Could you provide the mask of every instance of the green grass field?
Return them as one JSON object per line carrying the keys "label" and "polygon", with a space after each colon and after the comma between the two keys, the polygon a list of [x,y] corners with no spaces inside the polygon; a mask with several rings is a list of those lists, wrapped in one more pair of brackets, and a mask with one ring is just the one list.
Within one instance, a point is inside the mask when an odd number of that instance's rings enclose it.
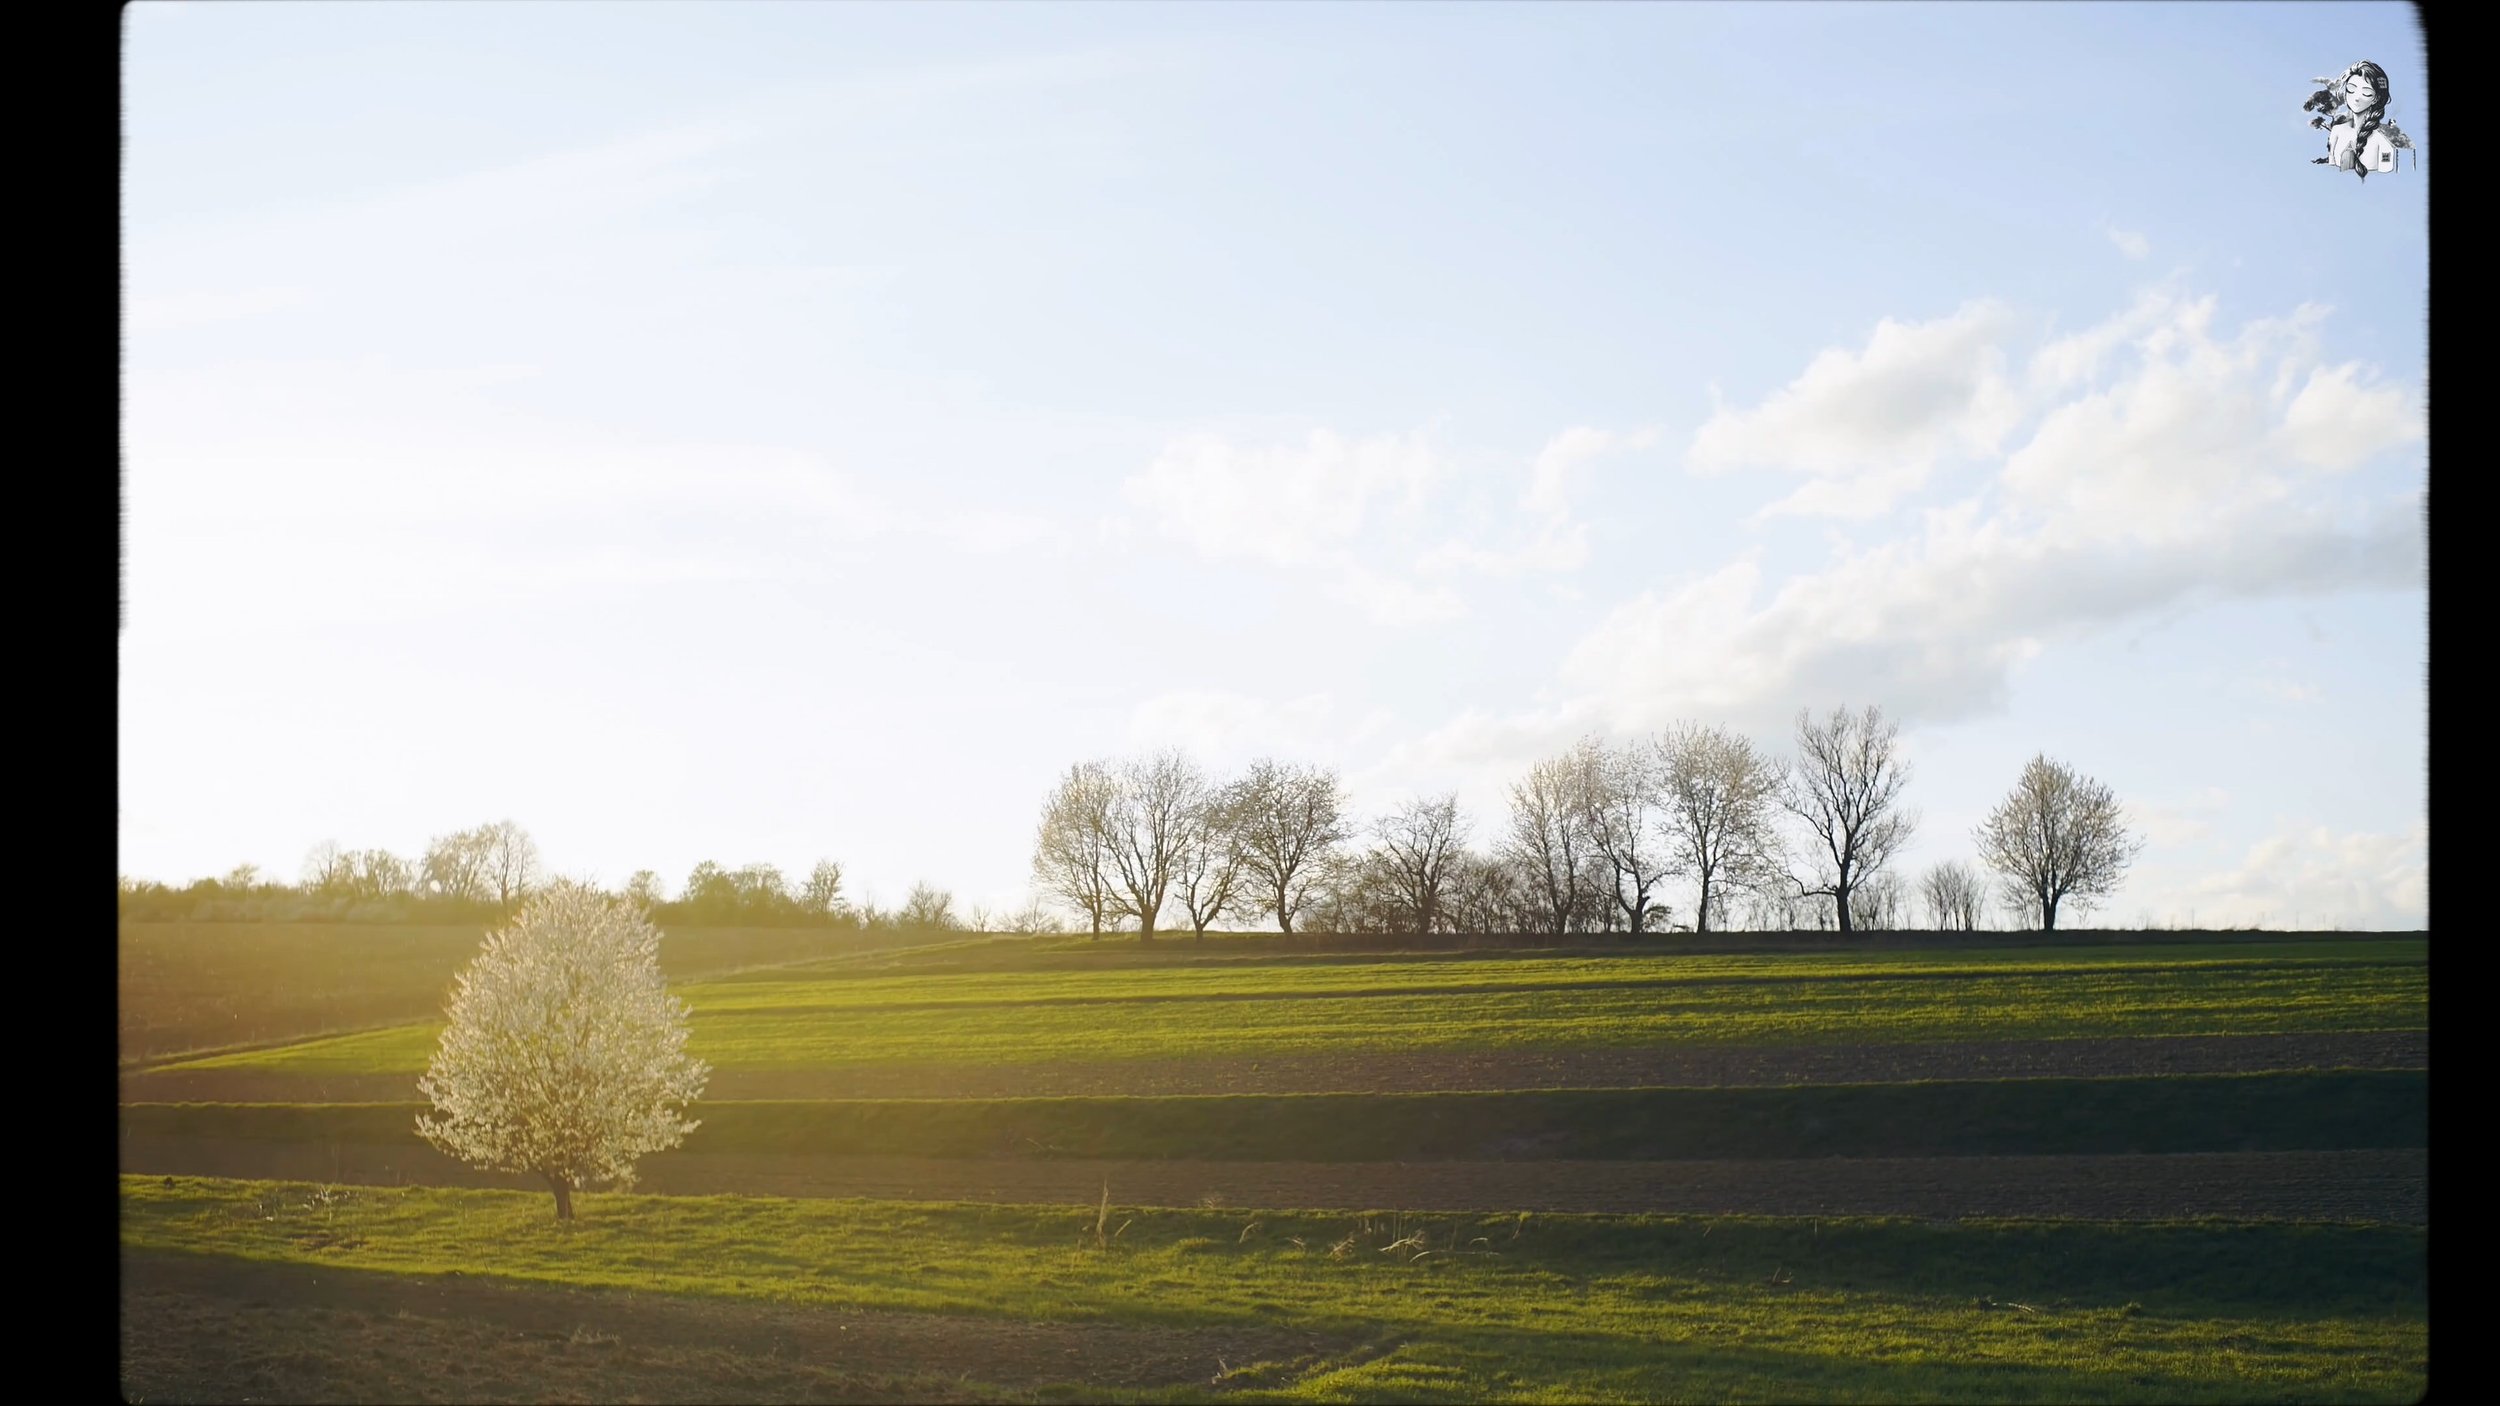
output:
{"label": "green grass field", "polygon": [[[1005,1333],[1020,1324],[1129,1322],[1173,1333],[1252,1326],[1303,1330],[1330,1345],[1310,1359],[1206,1363],[1203,1383],[1162,1385],[1148,1399],[1347,1401],[2399,1401],[2427,1387],[2426,1233],[2378,1226],[2134,1226],[1597,1217],[1415,1217],[959,1206],[721,1197],[601,1197],[581,1222],[550,1221],[542,1195],[414,1189],[323,1191],[306,1185],[124,1178],[124,1247],[353,1271],[615,1290],[763,1309],[797,1306],[951,1314]],[[1002,1394],[967,1372],[954,1399],[1105,1399],[1078,1361],[1060,1387]],[[954,1361],[978,1365],[985,1353],[978,1331],[963,1332]]]}
{"label": "green grass field", "polygon": [[[2426,940],[2262,947],[2019,951],[1991,954],[1880,953],[1838,961],[1827,955],[1334,963],[1215,964],[1107,972],[770,975],[690,984],[680,989],[695,1011],[693,1052],[721,1068],[794,1069],[896,1062],[983,1064],[1378,1051],[1633,1048],[1657,1044],[1797,1044],[2422,1029],[2428,1024]],[[307,1074],[414,1074],[426,1066],[439,1026],[429,1022],[170,1063],[164,1069],[236,1069]]]}
{"label": "green grass field", "polygon": [[[925,1159],[875,1194],[925,1196],[938,1168],[974,1168],[955,1195],[980,1195],[1009,1161],[1054,1162],[990,1201],[1047,1200],[1106,1165],[1134,1167],[1135,1198],[1199,1205],[1209,1166],[1298,1169],[1226,1185],[1249,1206],[1356,1205],[1443,1175],[1506,1215],[1175,1209],[595,1193],[563,1224],[543,1192],[281,1183],[180,1175],[356,1177],[342,1147],[419,1148],[411,1103],[126,1102],[120,1127],[155,1176],[123,1176],[125,1392],[135,1399],[679,1399],[921,1401],[2371,1401],[2416,1399],[2427,1386],[2427,1244],[2416,1150],[2427,1146],[2427,1070],[2331,1064],[2378,1048],[2325,1044],[2270,1073],[2186,1073],[2156,1062],[2115,1077],[2006,1077],[2009,1049],[2099,1037],[2417,1032],[2427,1029],[2427,938],[1715,953],[1269,953],[1254,946],[969,939],[902,950],[825,952],[820,934],[668,939],[671,978],[694,1010],[693,1051],[722,1068],[842,1094],[860,1071],[888,1065],[945,1094],[966,1069],[1135,1070],[1194,1056],[1215,1071],[1189,1093],[1160,1093],[1123,1074],[1089,1087],[1153,1096],[705,1100],[681,1190],[743,1189],[793,1166],[824,1174],[846,1159]],[[124,933],[125,1098],[136,1027],[178,1098],[293,1098],[331,1076],[414,1078],[433,1051],[441,987],[474,949],[475,935],[228,933],[233,952]],[[1664,1206],[1652,1168],[1687,1158],[1738,1169],[1753,1209],[1816,1210],[1815,1169],[1880,1158],[1966,1158],[1864,1208],[1934,1208],[1930,1220],[1517,1215],[1507,1165],[1536,1164],[1535,1185],[1579,1167],[1633,1188],[1580,1206]],[[1507,1055],[1831,1046],[1846,1080],[1905,1078],[1846,1046],[1951,1045],[1926,1081],[1566,1088],[1506,1082]],[[2061,1221],[1960,1220],[2006,1176],[1987,1158],[2248,1153],[2260,1173],[2189,1173],[2165,1159],[2128,1192],[2091,1169],[2039,1202]],[[1395,1075],[1364,1093],[1212,1093],[1270,1055]],[[2215,1201],[2281,1220],[2170,1223],[2187,1174],[2285,1194]],[[390,1153],[365,1179],[439,1181],[453,1167]],[[1482,1082],[1435,1083],[1437,1053],[1493,1058]],[[1363,1189],[1323,1200],[1314,1178],[1343,1174]],[[783,1181],[849,1197],[855,1181]]]}

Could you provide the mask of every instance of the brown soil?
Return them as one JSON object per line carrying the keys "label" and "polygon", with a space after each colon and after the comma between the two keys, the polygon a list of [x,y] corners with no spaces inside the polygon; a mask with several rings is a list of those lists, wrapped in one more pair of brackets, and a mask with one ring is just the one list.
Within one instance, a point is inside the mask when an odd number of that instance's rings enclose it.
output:
{"label": "brown soil", "polygon": [[[2324,1069],[2427,1068],[2427,1033],[2412,1031],[2230,1036],[2148,1037],[1878,1045],[1683,1047],[1563,1051],[1437,1051],[991,1066],[900,1065],[804,1070],[735,1070],[716,1072],[706,1092],[712,1099],[989,1098],[1113,1095],[1248,1094],[1636,1087],[1716,1087],[2026,1077],[2089,1077]],[[120,1090],[124,1102],[404,1102],[418,1099],[413,1075],[319,1076],[244,1070],[203,1070],[124,1074]]]}
{"label": "brown soil", "polygon": [[[1332,1163],[1109,1160],[998,1160],[661,1153],[644,1161],[639,1190],[662,1194],[720,1194],[1091,1205],[1104,1193],[1123,1205],[1277,1207],[1363,1210],[1804,1215],[2153,1220],[2203,1218],[2428,1223],[2426,1149],[2255,1153],[1642,1162],[1626,1161]],[[315,1145],[127,1137],[121,1146],[124,1172],[332,1182],[533,1188],[524,1179],[471,1171],[423,1145]]]}
{"label": "brown soil", "polygon": [[1152,1390],[1211,1385],[1228,1369],[1275,1364],[1232,1380],[1272,1387],[1324,1361],[1342,1362],[1357,1345],[1324,1335],[1278,1328],[1195,1329],[1082,1322],[1043,1322],[731,1302],[125,1251],[122,1266],[122,1387],[129,1401],[672,1401],[953,1401],[1030,1399],[1039,1388]]}

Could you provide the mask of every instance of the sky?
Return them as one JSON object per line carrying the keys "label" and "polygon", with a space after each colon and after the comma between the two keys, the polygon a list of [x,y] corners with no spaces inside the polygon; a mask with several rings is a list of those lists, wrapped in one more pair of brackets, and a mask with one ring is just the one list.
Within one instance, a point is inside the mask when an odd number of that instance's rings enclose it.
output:
{"label": "sky", "polygon": [[[1876,705],[1900,723],[1918,826],[1900,870],[1976,857],[1971,832],[2039,752],[2113,787],[2146,848],[2095,924],[2427,927],[2427,204],[2431,140],[2414,11],[2400,4],[1531,4],[215,3],[139,0],[124,11],[123,618],[119,647],[119,868],[177,884],[249,862],[290,878],[319,841],[416,855],[435,834],[516,818],[559,873],[614,883],[648,867],[675,889],[698,862],[844,865],[851,896],[893,905],[922,880],[995,912],[1023,904],[1040,805],[1070,763],[1181,746],[1219,775],[1262,755],[1338,769],[1359,819],[1455,789],[1481,846],[1498,833],[1509,783],[1577,738],[1720,723],[1786,754],[1798,711]],[[2365,181],[2312,163],[2311,80],[2367,58],[2385,68],[2409,165]]]}

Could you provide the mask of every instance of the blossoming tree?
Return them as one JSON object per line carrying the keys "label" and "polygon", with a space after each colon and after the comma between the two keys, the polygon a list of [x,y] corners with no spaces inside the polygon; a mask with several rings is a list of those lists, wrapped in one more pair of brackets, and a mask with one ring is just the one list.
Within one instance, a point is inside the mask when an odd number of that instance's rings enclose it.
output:
{"label": "blossoming tree", "polygon": [[577,884],[557,884],[535,895],[457,978],[439,1047],[420,1086],[437,1115],[418,1117],[418,1131],[430,1144],[474,1167],[538,1176],[553,1189],[558,1219],[573,1218],[572,1191],[594,1184],[631,1185],[639,1156],[675,1146],[698,1124],[681,1116],[703,1087],[709,1068],[683,1052],[689,1030],[685,1003],[669,995],[656,957],[660,933],[640,906]]}

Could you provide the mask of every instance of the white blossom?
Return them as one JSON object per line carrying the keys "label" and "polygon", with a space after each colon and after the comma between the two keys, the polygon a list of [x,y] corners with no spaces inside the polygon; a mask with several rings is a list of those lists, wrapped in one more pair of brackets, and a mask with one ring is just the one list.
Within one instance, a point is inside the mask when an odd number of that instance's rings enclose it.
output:
{"label": "white blossom", "polygon": [[709,1068],[683,1052],[690,1030],[684,1001],[668,994],[656,954],[661,934],[640,905],[576,884],[556,884],[533,897],[503,930],[489,934],[477,958],[458,976],[448,1008],[449,1024],[420,1087],[438,1116],[419,1116],[418,1132],[437,1148],[475,1167],[541,1176],[556,1192],[559,1217],[571,1217],[571,1190],[595,1184],[631,1185],[639,1156],[678,1145],[697,1124],[681,1114],[702,1090]]}

